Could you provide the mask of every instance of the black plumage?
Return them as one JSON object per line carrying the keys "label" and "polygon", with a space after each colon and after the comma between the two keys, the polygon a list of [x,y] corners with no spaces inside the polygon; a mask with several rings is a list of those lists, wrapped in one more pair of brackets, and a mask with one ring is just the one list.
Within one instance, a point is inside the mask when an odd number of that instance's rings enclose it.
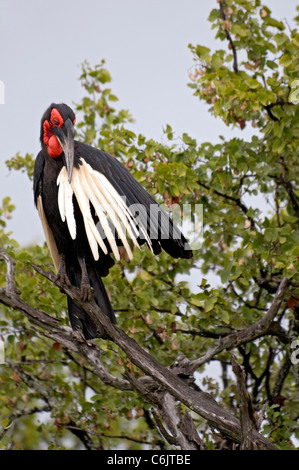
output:
{"label": "black plumage", "polygon": [[[89,300],[92,292],[97,303],[114,323],[115,316],[102,280],[114,263],[112,244],[109,235],[104,241],[105,245],[102,249],[94,239],[93,221],[98,224],[100,211],[92,201],[95,195],[109,205],[113,198],[116,208],[122,211],[119,196],[125,201],[126,206],[124,212],[129,208],[140,206],[142,210],[132,214],[133,225],[139,232],[135,242],[140,245],[146,242],[156,255],[162,248],[173,257],[192,258],[192,252],[186,240],[165,211],[161,210],[151,195],[138,183],[127,169],[115,158],[100,150],[75,140],[73,136],[73,125],[76,117],[70,107],[64,104],[52,104],[44,114],[41,123],[41,138],[42,149],[36,159],[34,171],[34,197],[43,225],[48,244],[61,281],[80,287],[83,300]],[[86,339],[98,336],[95,325],[81,307],[68,297],[68,306],[70,321],[74,330],[81,329]],[[110,216],[101,220],[100,233],[104,233],[106,221],[114,229]],[[125,240],[120,238],[118,231],[114,230],[114,236],[118,246]],[[152,224],[150,216],[154,208],[160,214]],[[68,191],[71,191],[71,197],[67,197]],[[102,250],[107,247],[106,253]]]}

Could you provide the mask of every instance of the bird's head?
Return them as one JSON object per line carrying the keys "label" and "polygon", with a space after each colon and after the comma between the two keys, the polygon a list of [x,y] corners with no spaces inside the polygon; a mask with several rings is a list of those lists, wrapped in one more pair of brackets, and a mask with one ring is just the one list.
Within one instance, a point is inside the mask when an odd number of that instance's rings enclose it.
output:
{"label": "bird's head", "polygon": [[40,138],[43,148],[45,148],[50,158],[55,158],[62,156],[65,165],[67,169],[69,182],[71,179],[74,161],[74,126],[76,119],[75,115],[71,108],[65,104],[57,104],[53,103],[45,112],[41,121],[41,133]]}

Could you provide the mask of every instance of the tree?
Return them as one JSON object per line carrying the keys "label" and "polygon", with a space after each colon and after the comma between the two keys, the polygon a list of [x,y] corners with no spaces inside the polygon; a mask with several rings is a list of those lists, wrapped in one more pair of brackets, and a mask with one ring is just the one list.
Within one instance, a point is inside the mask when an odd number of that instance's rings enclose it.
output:
{"label": "tree", "polygon": [[[19,247],[5,228],[5,219],[14,208],[9,198],[4,200],[0,214],[0,269],[1,337],[5,345],[5,362],[0,369],[1,448],[19,449],[59,448],[114,449],[120,442],[128,449],[219,449],[287,449],[295,447],[298,430],[299,402],[298,338],[299,326],[298,232],[299,210],[298,165],[299,116],[298,97],[299,31],[272,18],[270,9],[257,0],[219,0],[208,18],[224,48],[213,52],[203,45],[189,45],[195,61],[190,77],[190,86],[198,98],[208,103],[210,112],[230,126],[243,129],[251,124],[255,133],[247,139],[220,137],[219,143],[199,143],[187,134],[177,139],[170,125],[163,130],[168,143],[162,144],[130,130],[131,114],[113,106],[117,99],[110,89],[111,77],[103,62],[93,68],[84,62],[80,79],[86,95],[76,107],[78,116],[77,138],[100,148],[121,159],[132,173],[159,201],[167,204],[202,204],[204,212],[204,240],[193,261],[174,260],[164,253],[155,258],[147,248],[135,252],[134,261],[128,262],[123,258],[105,279],[118,319],[117,326],[111,324],[93,302],[82,303],[75,288],[66,289],[104,329],[107,337],[90,343],[81,342],[73,336],[66,317],[66,298],[55,285],[52,264],[46,246]],[[7,162],[9,168],[25,171],[32,178],[34,157],[28,154],[24,157],[18,155]],[[185,281],[178,281],[178,275],[189,275],[191,270],[197,278],[198,292],[192,292]],[[219,366],[219,378],[200,375],[211,362]],[[260,208],[262,198],[268,202],[271,214]],[[215,286],[208,281],[211,272],[216,276]]]}

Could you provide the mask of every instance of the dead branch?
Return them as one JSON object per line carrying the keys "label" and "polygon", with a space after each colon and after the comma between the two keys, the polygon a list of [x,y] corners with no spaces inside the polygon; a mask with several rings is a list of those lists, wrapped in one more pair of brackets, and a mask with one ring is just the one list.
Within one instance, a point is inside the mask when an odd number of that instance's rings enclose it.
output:
{"label": "dead branch", "polygon": [[[138,385],[145,387],[142,395],[146,399],[151,398],[158,388],[163,390],[163,397],[167,393],[178,402],[183,404],[206,420],[212,428],[218,429],[221,433],[231,440],[237,442],[241,441],[241,424],[231,413],[220,407],[214,399],[208,394],[188,386],[182,379],[175,375],[175,370],[170,370],[161,365],[157,360],[138,345],[134,339],[130,337],[122,330],[110,322],[109,318],[104,314],[94,301],[86,302],[81,301],[80,291],[75,287],[64,287],[55,281],[55,275],[35,266],[35,270],[55,284],[76,302],[81,305],[95,322],[100,325],[106,336],[123,350],[132,363],[142,370],[156,385],[154,392],[138,380]],[[132,381],[113,377],[105,368],[101,362],[102,351],[96,345],[78,340],[72,333],[70,328],[60,325],[58,321],[45,313],[32,307],[21,299],[15,289],[11,289],[11,284],[9,291],[0,288],[0,302],[13,308],[22,311],[29,319],[32,325],[45,335],[60,343],[67,348],[79,354],[86,359],[103,382],[123,390],[132,390]],[[276,313],[281,303],[287,281],[283,280],[266,316],[262,319],[258,329],[266,328]],[[253,439],[259,449],[277,449],[274,445],[256,431],[253,431]],[[242,339],[235,338],[224,346],[237,344],[245,340],[240,331],[237,335],[241,335]],[[250,328],[246,336],[247,340],[255,337],[255,330],[250,334]],[[190,364],[194,367],[196,361]]]}
{"label": "dead branch", "polygon": [[232,368],[235,375],[237,379],[237,386],[239,394],[240,421],[241,423],[241,441],[240,450],[253,450],[257,449],[253,436],[253,429],[258,429],[254,417],[254,412],[252,404],[250,395],[246,387],[246,379],[244,367],[240,366],[233,355],[231,355]]}

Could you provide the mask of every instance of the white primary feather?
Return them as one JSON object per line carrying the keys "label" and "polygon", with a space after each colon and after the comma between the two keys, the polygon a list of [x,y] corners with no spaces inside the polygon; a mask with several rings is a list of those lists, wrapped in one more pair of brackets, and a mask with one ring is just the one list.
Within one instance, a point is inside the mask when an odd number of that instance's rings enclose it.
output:
{"label": "white primary feather", "polygon": [[[122,221],[125,225],[131,237],[133,236],[136,240],[136,236],[138,236],[138,231],[132,219],[127,207],[122,198],[117,192],[113,186],[102,173],[92,170],[93,174],[100,184],[101,191],[105,194],[107,198],[113,205],[116,209],[117,214],[118,214]],[[134,236],[131,229],[132,228],[135,233]]]}
{"label": "white primary feather", "polygon": [[58,204],[61,217],[62,221],[66,220],[69,230],[71,236],[73,240],[76,239],[76,223],[74,215],[74,210],[72,198],[73,198],[73,190],[68,180],[67,169],[63,167],[57,178],[57,185],[59,185],[58,194]]}
{"label": "white primary feather", "polygon": [[[89,180],[88,176],[89,176],[84,167],[84,165],[81,166],[82,176],[80,179],[86,193],[95,210],[112,250],[116,260],[120,261],[120,256],[116,242],[107,218],[102,206],[101,202],[102,202],[99,194],[96,187],[93,187],[92,181]],[[95,228],[97,230],[96,225]]]}
{"label": "white primary feather", "polygon": [[68,176],[66,175],[67,180],[66,178],[65,197],[65,210],[67,223],[72,239],[75,240],[76,238],[76,223],[74,215],[73,196],[73,190],[68,180]]}
{"label": "white primary feather", "polygon": [[57,185],[59,186],[58,191],[58,205],[61,218],[64,223],[65,220],[65,202],[64,200],[65,196],[64,191],[65,187],[65,183],[63,179],[63,171],[65,168],[64,166],[58,176],[57,181]]}
{"label": "white primary feather", "polygon": [[[124,220],[122,220],[126,225],[130,224],[130,225],[138,237],[138,230],[133,216],[128,207],[125,203],[123,199],[118,193],[113,186],[102,173],[97,172],[91,169],[98,179],[101,184],[107,189],[108,193],[114,200],[117,203],[118,207],[123,209],[123,212],[118,210],[119,214],[124,214]],[[150,238],[145,227],[141,226],[140,229],[149,245],[149,246],[152,251],[152,246]],[[131,238],[133,239],[133,236],[136,239],[132,233],[132,231],[128,229],[128,226],[126,226],[127,229]]]}
{"label": "white primary feather", "polygon": [[[89,181],[94,183],[99,191],[102,199],[102,203],[111,219],[126,249],[130,258],[133,256],[130,249],[130,253],[128,252],[126,238],[119,222],[115,216],[115,214],[119,217],[122,223],[124,224],[127,231],[134,244],[138,248],[140,248],[136,236],[138,236],[138,230],[132,215],[130,212],[123,199],[117,192],[113,186],[102,173],[100,173],[92,169],[89,164],[84,163],[81,167],[85,166],[89,176]],[[151,247],[151,241],[146,231],[145,236]],[[143,227],[142,230],[144,232]]]}
{"label": "white primary feather", "polygon": [[99,259],[98,244],[99,243],[104,253],[107,254],[107,249],[100,236],[98,238],[93,228],[94,223],[92,217],[90,210],[90,205],[89,200],[81,184],[80,179],[80,170],[74,168],[72,176],[71,185],[75,194],[81,213],[83,217],[85,228],[86,233],[93,256],[96,261]]}
{"label": "white primary feather", "polygon": [[[127,252],[129,258],[132,259],[133,255],[129,245],[126,239],[126,236],[118,219],[118,215],[122,219],[126,226],[128,226],[128,221],[125,216],[122,212],[121,208],[105,189],[100,183],[97,178],[97,174],[100,175],[101,174],[93,170],[89,164],[82,162],[81,168],[83,172],[86,179],[87,184],[89,185],[92,192],[96,197],[101,205],[101,208],[106,211],[113,224],[119,235]],[[139,247],[139,245],[136,238],[129,227],[128,227],[130,236],[132,239],[135,246]],[[108,227],[109,226],[108,219],[107,220]]]}
{"label": "white primary feather", "polygon": [[138,243],[136,238],[132,232],[125,215],[120,207],[113,198],[111,198],[109,194],[97,179],[95,171],[94,173],[90,175],[90,179],[97,189],[98,191],[97,193],[114,226],[117,231],[120,238],[127,252],[129,259],[133,259],[133,255],[130,247],[126,239],[126,236],[120,223],[117,217],[119,217],[124,224],[129,234],[132,239],[135,246],[139,247]]}
{"label": "white primary feather", "polygon": [[[62,220],[67,222],[68,228],[72,239],[76,239],[76,222],[74,217],[73,194],[75,194],[83,219],[86,233],[93,256],[95,260],[99,259],[98,244],[105,254],[109,252],[96,226],[91,214],[90,203],[93,206],[103,229],[116,260],[120,259],[119,251],[109,223],[108,217],[114,226],[121,240],[129,258],[132,259],[133,255],[121,223],[123,224],[134,245],[139,248],[137,239],[138,235],[138,228],[133,216],[122,197],[118,193],[113,186],[103,174],[95,170],[82,159],[79,168],[73,168],[73,172],[71,182],[69,183],[66,167],[63,167],[57,179],[58,188],[58,203],[60,215]],[[151,241],[147,233],[146,227],[141,226],[140,229],[149,245],[152,250]]]}

